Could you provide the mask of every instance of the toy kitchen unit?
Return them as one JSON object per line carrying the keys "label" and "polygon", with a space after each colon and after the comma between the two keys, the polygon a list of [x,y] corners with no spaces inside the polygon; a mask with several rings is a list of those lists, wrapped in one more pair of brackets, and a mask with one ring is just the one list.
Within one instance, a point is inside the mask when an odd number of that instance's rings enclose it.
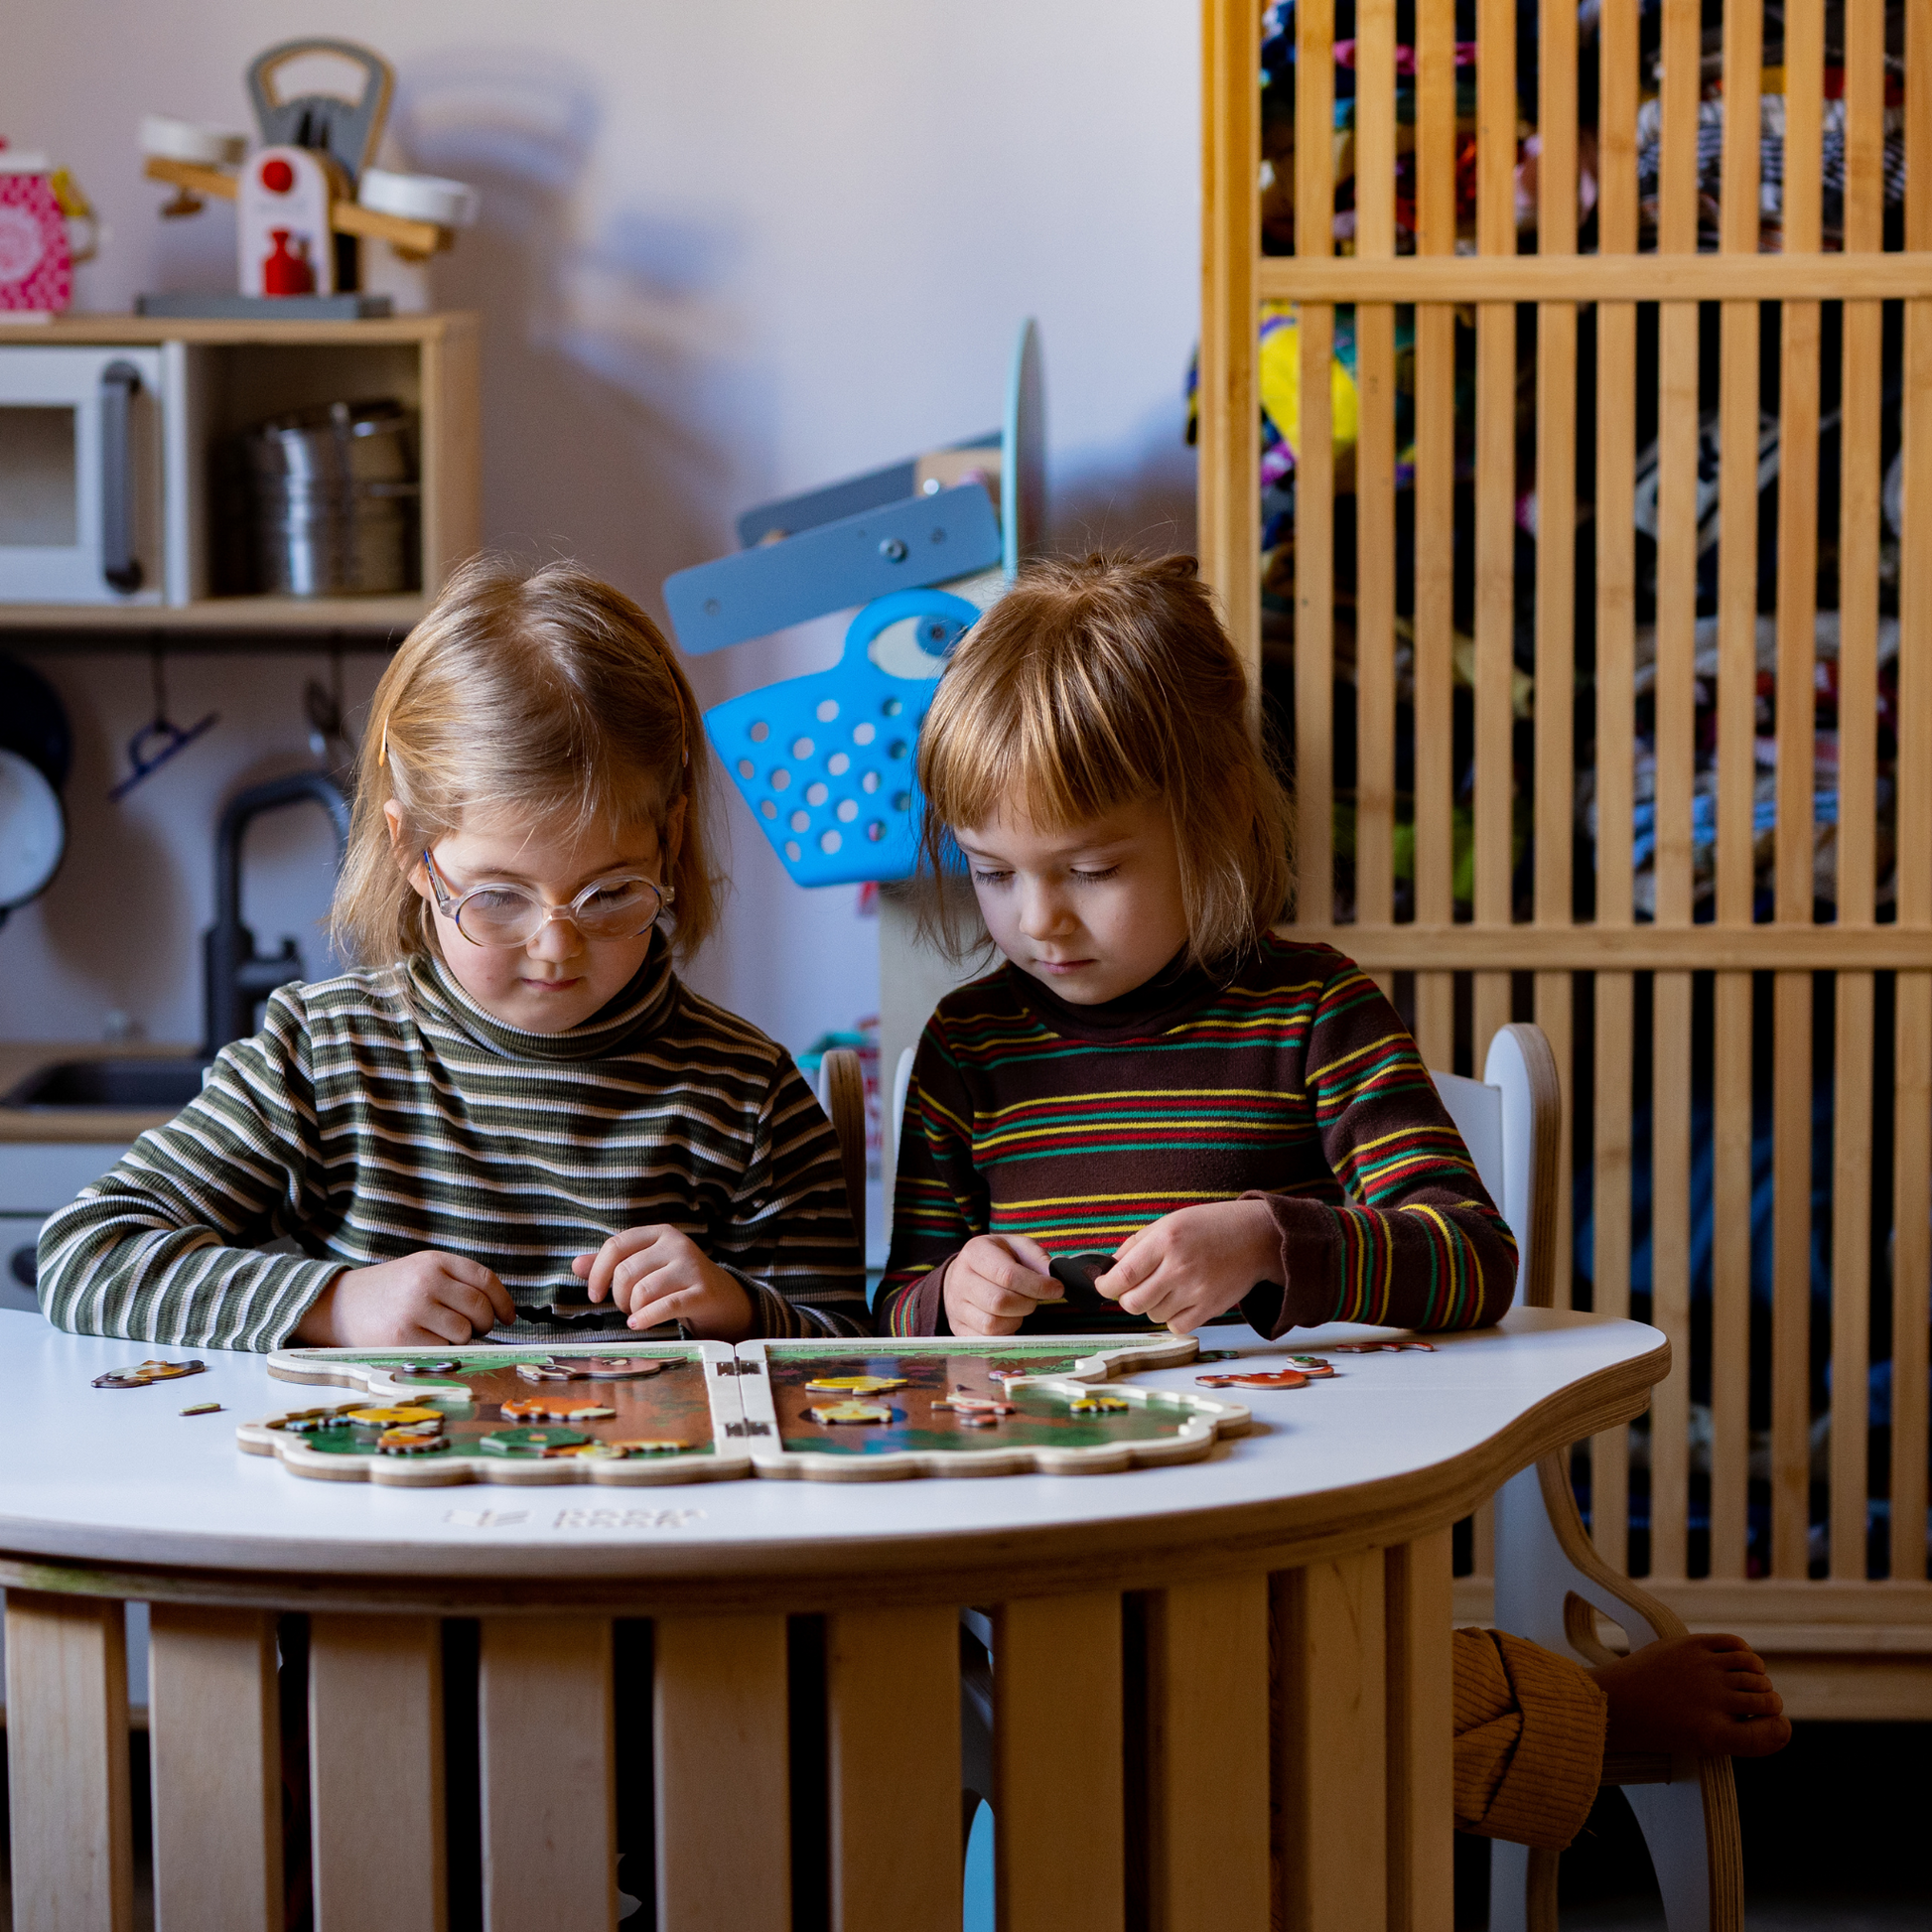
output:
{"label": "toy kitchen unit", "polygon": [[[340,842],[346,827],[343,661],[368,668],[407,634],[454,565],[480,546],[480,320],[472,313],[401,313],[363,284],[377,248],[420,262],[453,245],[478,208],[465,184],[375,168],[393,77],[379,54],[347,42],[300,40],[265,50],[241,78],[255,124],[251,135],[151,114],[127,129],[127,168],[157,185],[154,209],[171,233],[217,200],[235,204],[236,259],[222,286],[138,296],[130,314],[76,313],[73,269],[96,245],[91,207],[56,156],[0,145],[0,927],[69,878],[139,866],[158,835],[197,907],[166,922],[182,1002],[191,971],[200,978],[196,1039],[163,1046],[48,1018],[52,946],[17,924],[0,999],[0,1308],[32,1308],[36,1235],[44,1219],[196,1092],[208,1053],[254,1028],[265,995],[303,967],[292,945],[258,944],[242,915],[242,841],[255,820],[288,807],[321,808]],[[307,696],[313,769],[301,769],[301,736],[256,740],[245,687],[302,676],[292,656],[334,663]],[[226,665],[221,778],[193,774],[217,708],[181,702],[187,661],[213,655]],[[127,941],[104,906],[85,930],[102,947]],[[281,82],[320,74],[337,86],[291,92]],[[131,740],[102,720],[147,718]]]}

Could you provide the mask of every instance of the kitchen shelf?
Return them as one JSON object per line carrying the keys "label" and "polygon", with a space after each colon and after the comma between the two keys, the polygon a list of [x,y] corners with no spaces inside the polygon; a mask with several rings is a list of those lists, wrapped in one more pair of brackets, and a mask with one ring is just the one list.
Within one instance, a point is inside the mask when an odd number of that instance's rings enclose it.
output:
{"label": "kitchen shelf", "polygon": [[202,599],[183,606],[0,605],[0,636],[17,648],[31,645],[146,648],[154,635],[226,638],[275,636],[306,648],[317,638],[340,635],[375,644],[397,641],[427,611],[430,601],[418,593],[389,596],[348,596],[307,599],[284,596],[242,596]]}
{"label": "kitchen shelf", "polygon": [[[312,649],[322,640],[374,649],[394,643],[420,619],[451,570],[480,547],[480,322],[473,312],[441,312],[355,321],[202,320],[116,315],[68,316],[40,325],[0,327],[0,349],[46,346],[159,346],[165,351],[176,421],[171,430],[166,486],[186,503],[180,546],[168,571],[170,598],[77,604],[0,603],[0,647],[86,650],[148,648],[154,640],[203,640],[209,649]],[[210,594],[217,521],[209,496],[210,457],[217,443],[273,416],[333,401],[395,396],[417,414],[421,590],[398,595],[307,598]]]}

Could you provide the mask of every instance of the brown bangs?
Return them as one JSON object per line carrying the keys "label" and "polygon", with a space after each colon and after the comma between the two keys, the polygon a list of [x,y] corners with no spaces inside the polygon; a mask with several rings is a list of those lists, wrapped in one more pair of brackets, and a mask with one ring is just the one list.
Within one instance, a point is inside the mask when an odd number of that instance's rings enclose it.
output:
{"label": "brown bangs", "polygon": [[923,929],[956,959],[985,944],[984,933],[962,931],[963,896],[945,885],[965,869],[952,833],[1018,814],[1049,832],[1068,831],[1136,800],[1160,796],[1168,804],[1180,854],[1191,957],[1200,964],[1222,963],[1250,948],[1285,907],[1290,886],[1288,799],[1249,726],[1247,678],[1191,557],[1096,556],[1032,565],[957,646],[920,732],[917,775],[925,797]]}

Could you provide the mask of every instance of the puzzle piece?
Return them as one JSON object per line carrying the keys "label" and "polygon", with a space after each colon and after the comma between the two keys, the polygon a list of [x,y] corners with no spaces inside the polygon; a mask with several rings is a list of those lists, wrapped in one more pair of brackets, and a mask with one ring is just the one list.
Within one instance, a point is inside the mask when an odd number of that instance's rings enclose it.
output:
{"label": "puzzle piece", "polygon": [[890,1406],[853,1400],[827,1405],[812,1405],[807,1412],[813,1421],[827,1427],[847,1425],[890,1425],[894,1419],[894,1412]]}
{"label": "puzzle piece", "polygon": [[449,1440],[439,1434],[426,1433],[420,1427],[384,1430],[376,1441],[377,1453],[396,1455],[413,1455],[444,1451],[451,1447]]}
{"label": "puzzle piece", "polygon": [[604,1447],[629,1454],[642,1455],[666,1454],[684,1451],[692,1446],[685,1441],[678,1439],[625,1439],[611,1442]]}
{"label": "puzzle piece", "polygon": [[1326,1344],[1329,1353],[1358,1354],[1371,1354],[1379,1352],[1401,1352],[1408,1350],[1436,1352],[1435,1345],[1412,1337],[1406,1337],[1398,1340],[1367,1342],[1346,1342]]}
{"label": "puzzle piece", "polygon": [[515,1428],[489,1433],[481,1438],[479,1448],[483,1452],[503,1455],[540,1457],[557,1455],[585,1445],[590,1439],[574,1429],[554,1428]]}
{"label": "puzzle piece", "polygon": [[503,1419],[515,1422],[576,1422],[611,1419],[617,1414],[616,1409],[587,1396],[554,1393],[510,1400],[499,1405]]}
{"label": "puzzle piece", "polygon": [[350,1422],[361,1426],[388,1429],[413,1424],[432,1423],[440,1426],[444,1420],[444,1412],[427,1406],[406,1405],[386,1407],[351,1407],[345,1412]]}
{"label": "puzzle piece", "polygon": [[1072,1399],[1068,1406],[1073,1414],[1093,1414],[1123,1412],[1129,1410],[1132,1405],[1123,1397],[1105,1392],[1092,1392]]}
{"label": "puzzle piece", "polygon": [[1240,1373],[1219,1373],[1195,1377],[1197,1384],[1213,1388],[1284,1389],[1306,1387],[1311,1377],[1297,1369],[1289,1368],[1275,1371],[1259,1371]]}
{"label": "puzzle piece", "polygon": [[134,1388],[205,1372],[207,1364],[197,1359],[184,1362],[153,1360],[145,1361],[130,1369],[112,1371],[92,1379],[92,1386],[98,1388]]}
{"label": "puzzle piece", "polygon": [[862,1397],[881,1393],[905,1386],[905,1378],[869,1375],[814,1378],[805,1385],[808,1392],[845,1394],[854,1397]]}

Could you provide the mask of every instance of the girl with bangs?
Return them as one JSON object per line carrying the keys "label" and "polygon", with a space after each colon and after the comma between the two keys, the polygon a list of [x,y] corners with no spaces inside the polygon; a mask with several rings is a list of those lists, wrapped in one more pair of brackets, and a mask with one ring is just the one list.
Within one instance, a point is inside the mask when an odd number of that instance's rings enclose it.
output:
{"label": "girl with bangs", "polygon": [[[977,937],[1006,963],[943,999],[917,1046],[900,1139],[891,1262],[874,1313],[884,1332],[978,1334],[1245,1320],[1266,1337],[1338,1319],[1429,1329],[1493,1323],[1513,1299],[1516,1250],[1397,1015],[1370,980],[1338,951],[1271,932],[1289,897],[1289,801],[1248,727],[1248,682],[1191,558],[1093,558],[1032,567],[958,645],[921,730],[917,771],[926,799],[926,930],[957,960]],[[946,888],[966,873],[984,932],[962,935],[961,895]]]}
{"label": "girl with bangs", "polygon": [[[964,870],[1000,968],[943,998],[917,1046],[900,1139],[891,1266],[874,1312],[886,1332],[974,1334],[1245,1321],[1268,1337],[1337,1319],[1441,1330],[1495,1322],[1513,1300],[1517,1253],[1400,1020],[1367,976],[1336,950],[1271,932],[1288,897],[1288,801],[1247,727],[1247,680],[1190,558],[1098,558],[1033,567],[958,644],[921,729],[917,771],[926,795],[927,928],[958,959],[969,949],[948,883]],[[1792,1734],[1762,1662],[1737,1636],[1702,1634],[1650,1645],[1594,1672],[1503,1631],[1453,1632],[1453,1809],[1458,1830],[1559,1850],[1579,1832],[1597,1793],[1605,1749],[1766,1755]],[[965,1778],[992,1760],[989,1629],[968,1612]]]}
{"label": "girl with bangs", "polygon": [[666,640],[633,602],[569,563],[528,572],[481,559],[459,571],[380,679],[360,755],[350,845],[333,912],[336,936],[362,968],[272,994],[261,1033],[220,1051],[198,1098],[48,1223],[40,1243],[40,1295],[49,1318],[75,1331],[214,1347],[430,1345],[562,1332],[549,1308],[566,1291],[616,1303],[635,1330],[671,1320],[699,1338],[864,1332],[862,1271],[833,1131],[786,1051],[750,1025],[693,994],[673,970],[715,927],[721,883],[711,867],[711,767],[694,698]]}

